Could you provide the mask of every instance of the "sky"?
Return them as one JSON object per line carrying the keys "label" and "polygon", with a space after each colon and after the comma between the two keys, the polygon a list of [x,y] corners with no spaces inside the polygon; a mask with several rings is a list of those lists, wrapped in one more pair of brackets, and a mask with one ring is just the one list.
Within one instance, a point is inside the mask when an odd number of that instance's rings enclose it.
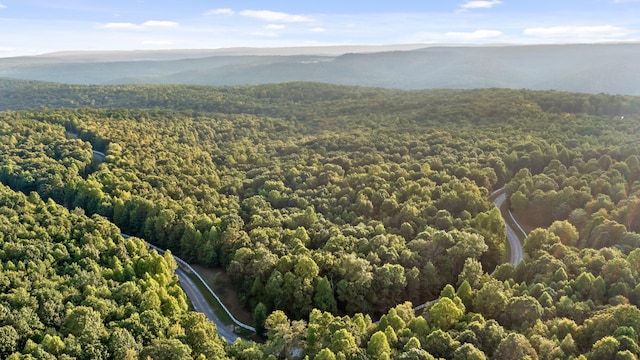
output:
{"label": "sky", "polygon": [[583,43],[640,41],[640,0],[489,0],[459,1],[437,0],[394,1],[328,0],[211,1],[206,0],[0,0],[0,57],[34,55],[59,51],[100,50],[207,49],[237,47],[285,47],[341,45],[442,44],[522,44]]}

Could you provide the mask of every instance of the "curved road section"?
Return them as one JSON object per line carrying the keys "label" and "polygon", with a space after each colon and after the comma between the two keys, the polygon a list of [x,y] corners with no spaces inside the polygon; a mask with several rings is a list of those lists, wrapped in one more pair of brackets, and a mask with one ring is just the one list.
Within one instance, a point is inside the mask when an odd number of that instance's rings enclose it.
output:
{"label": "curved road section", "polygon": [[[230,344],[232,344],[240,337],[232,331],[219,319],[214,310],[198,287],[194,283],[183,268],[186,263],[187,269],[195,274],[198,278],[202,278],[188,264],[178,257],[174,256],[179,265],[175,272],[182,288],[191,302],[195,311],[202,313],[216,325],[218,334]],[[99,162],[103,162],[106,155],[101,151],[92,150],[94,158]],[[149,247],[163,254],[165,250],[157,247],[147,242]],[[255,329],[245,324],[238,324],[245,329],[255,331]],[[209,287],[208,289],[212,295],[217,298],[217,296]],[[125,238],[131,237],[131,235],[120,233]],[[226,308],[225,309],[232,319],[235,319]],[[206,285],[206,282],[202,281]],[[237,319],[235,322],[238,323]]]}
{"label": "curved road section", "polygon": [[178,267],[176,270],[176,274],[184,291],[190,299],[195,311],[203,313],[210,320],[215,323],[218,334],[226,340],[228,344],[233,344],[239,336],[234,333],[218,318],[213,309],[204,297],[198,288],[193,282],[182,268]]}
{"label": "curved road section", "polygon": [[[255,332],[255,328],[239,322],[224,306],[215,293],[208,286],[196,271],[185,261],[174,255],[174,258],[178,264],[175,272],[182,288],[190,300],[195,311],[203,313],[210,320],[215,323],[218,334],[226,340],[229,344],[233,344],[239,337],[224,323],[219,319],[214,310],[201,291],[188,274],[188,272],[192,273],[198,278],[211,294],[216,298],[232,321],[241,327],[247,330]],[[165,250],[151,244],[147,243],[150,248],[156,250],[159,254],[164,254]],[[124,237],[130,235],[120,234]]]}
{"label": "curved road section", "polygon": [[[181,259],[173,255],[179,265],[176,270],[176,274],[183,289],[191,301],[195,311],[201,312],[215,324],[219,335],[225,339],[230,344],[232,344],[240,337],[232,331],[219,319],[214,310],[198,287],[192,280],[184,269],[185,265],[190,272],[200,278],[199,274]],[[517,229],[513,228],[510,223],[504,220],[506,230],[506,234],[510,247],[510,263],[515,266],[523,259],[523,251],[521,242],[518,236],[518,232],[526,236],[526,232],[522,228],[517,222],[509,210],[504,210],[509,216],[513,224],[516,224]],[[493,203],[501,210],[506,201],[506,194],[503,188],[494,193]],[[251,331],[255,331],[255,329],[239,322],[225,309],[230,316],[238,325]],[[164,249],[159,248],[151,244],[147,244],[153,249],[164,254]],[[414,312],[423,308],[428,304],[427,303],[414,307]],[[208,289],[213,296],[217,297],[215,293],[210,289]],[[128,237],[127,233],[121,236]],[[428,303],[435,302],[435,300]]]}
{"label": "curved road section", "polygon": [[105,157],[107,155],[102,152],[94,150],[92,150],[93,157],[99,162],[103,162]]}
{"label": "curved road section", "polygon": [[[179,265],[175,271],[177,277],[183,290],[191,302],[195,311],[203,313],[205,316],[215,324],[218,334],[230,344],[233,344],[239,337],[224,324],[219,318],[212,307],[196,284],[191,279],[186,271],[182,267],[182,263],[187,264],[183,260],[174,255],[174,258]],[[148,247],[164,255],[165,250],[147,242]],[[122,233],[120,235],[125,238],[131,237],[131,235]],[[195,272],[189,265],[190,271]],[[246,325],[244,325],[249,329],[254,329]],[[208,290],[215,296],[212,290]]]}
{"label": "curved road section", "polygon": [[[506,234],[510,247],[510,263],[515,266],[522,261],[523,257],[523,252],[522,245],[516,231],[526,236],[526,232],[520,226],[514,218],[510,210],[507,209],[506,211],[510,217],[513,223],[517,225],[517,230],[512,227],[509,222],[503,220],[505,224],[506,230]],[[495,193],[498,194],[493,201],[497,208],[502,210],[502,209],[507,197],[503,187]]]}
{"label": "curved road section", "polygon": [[[180,266],[176,269],[176,274],[180,282],[181,286],[191,301],[195,311],[201,312],[215,324],[219,335],[225,339],[229,344],[233,344],[239,337],[220,320],[211,306],[201,291],[192,280],[182,266],[184,266],[201,280],[206,287],[206,285],[197,272],[181,259],[173,255]],[[517,231],[503,218],[505,223],[507,239],[510,245],[510,263],[516,266],[523,258],[523,251],[521,243],[516,231],[521,233],[526,236],[526,232],[522,228],[517,222],[509,210],[504,211],[508,214],[513,224],[517,226]],[[501,211],[506,199],[506,194],[503,187],[493,193],[490,197],[494,197],[493,202]],[[225,307],[224,309],[235,323],[239,326],[251,331],[256,331],[253,327],[241,323],[234,318]],[[104,161],[105,154],[99,151],[93,150],[94,157],[99,161]],[[147,243],[152,249],[164,254],[164,249],[161,249],[151,244]],[[424,308],[427,304],[422,304],[414,308],[414,311]],[[217,296],[207,285],[207,288],[211,295],[217,298]],[[124,237],[130,237],[130,235],[124,234],[120,234]]]}

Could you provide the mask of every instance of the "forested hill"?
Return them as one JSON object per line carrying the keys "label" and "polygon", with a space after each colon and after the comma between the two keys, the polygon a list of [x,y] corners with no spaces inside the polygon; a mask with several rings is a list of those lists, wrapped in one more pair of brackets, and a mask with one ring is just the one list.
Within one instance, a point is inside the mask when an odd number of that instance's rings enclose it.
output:
{"label": "forested hill", "polygon": [[163,256],[149,251],[143,241],[134,238],[124,239],[116,226],[101,217],[88,217],[79,209],[70,211],[50,200],[45,202],[34,191],[28,196],[13,191],[0,183],[0,357],[7,359],[37,358],[42,359],[128,359],[143,358],[165,359],[215,358],[225,357],[224,342],[217,336],[215,326],[201,314],[188,311],[188,301],[179,284],[174,272],[176,265],[171,255]]}
{"label": "forested hill", "polygon": [[444,116],[456,121],[475,119],[493,120],[494,115],[511,116],[527,107],[541,112],[620,116],[640,113],[640,101],[637,97],[620,95],[575,93],[548,91],[494,89],[478,90],[421,90],[405,91],[379,88],[351,87],[317,83],[291,83],[250,86],[216,87],[177,85],[122,85],[100,86],[74,85],[47,82],[16,80],[0,77],[0,110],[18,110],[50,108],[151,108],[229,113],[245,113],[283,117],[318,118],[352,115],[358,117],[376,112],[382,114],[414,118],[442,120]]}
{"label": "forested hill", "polygon": [[[640,353],[640,97],[505,89],[406,91],[305,83],[213,88],[194,86],[82,86],[2,81],[3,109],[0,116],[0,258],[0,355],[10,358],[111,358],[124,343],[130,358],[179,359],[197,358],[276,359],[545,359],[635,359]],[[213,334],[214,326],[186,311],[183,295],[170,274],[171,260],[148,252],[137,239],[122,239],[113,223],[123,231],[170,250],[190,262],[227,270],[242,306],[251,311],[258,332],[265,331],[264,343],[242,341],[225,345]],[[504,187],[511,208],[532,232],[523,242],[524,258],[516,267],[508,263],[505,227],[499,210],[487,199],[490,193]],[[104,162],[93,161],[91,149],[105,152]],[[430,301],[423,313],[413,313],[412,306]]]}
{"label": "forested hill", "polygon": [[[155,84],[232,85],[277,83],[295,81],[311,81],[335,84],[410,89],[457,88],[501,88],[575,91],[580,92],[640,95],[640,43],[618,44],[548,45],[514,46],[436,46],[406,51],[383,51],[371,53],[344,53],[340,55],[309,55],[310,49],[300,49],[297,55],[277,56],[264,50],[264,55],[234,53],[211,56],[211,52],[181,52],[172,57],[169,52],[143,59],[138,52],[96,56],[78,54],[71,56],[52,54],[45,56],[0,59],[0,76],[13,78],[79,84]],[[289,53],[295,53],[295,49],[288,49]]]}

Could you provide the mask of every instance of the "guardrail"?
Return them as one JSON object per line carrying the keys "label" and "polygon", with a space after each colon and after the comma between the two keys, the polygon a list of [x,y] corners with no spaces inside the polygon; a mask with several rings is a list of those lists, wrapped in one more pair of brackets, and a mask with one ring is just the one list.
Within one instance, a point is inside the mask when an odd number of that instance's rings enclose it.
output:
{"label": "guardrail", "polygon": [[[254,327],[243,323],[236,319],[226,307],[218,296],[209,286],[198,272],[185,261],[175,255],[172,255],[178,264],[189,271],[197,277],[198,279],[216,300],[235,325],[249,331],[254,332],[256,331]],[[424,309],[427,306],[437,302],[438,298],[419,305],[413,308],[414,312]],[[513,222],[522,233],[526,236],[526,233],[513,216],[509,209],[508,214]],[[155,250],[159,253],[164,254],[165,250],[158,247],[152,244],[147,243],[149,247]],[[505,188],[501,188],[490,194],[490,197],[494,196]],[[124,234],[120,234],[124,237],[130,237],[130,235]]]}
{"label": "guardrail", "polygon": [[[511,219],[513,224],[515,224],[522,234],[526,237],[527,235],[526,231],[522,228],[518,222],[514,217],[510,209],[507,208],[506,212],[509,214],[510,219]],[[501,188],[496,190],[492,192],[489,196],[490,199],[495,196],[499,193],[505,191],[504,187]]]}
{"label": "guardrail", "polygon": [[[175,255],[172,254],[176,262],[181,266],[186,269],[198,278],[198,279],[204,286],[207,290],[216,300],[220,306],[235,325],[249,331],[254,332],[256,331],[254,327],[243,323],[236,319],[224,304],[218,296],[209,286],[199,273],[189,264],[185,261]],[[151,248],[155,250],[160,254],[164,254],[165,250],[147,242],[146,244]],[[96,150],[92,150],[94,157],[99,156],[101,161],[107,156],[104,153]],[[132,236],[131,235],[120,233],[124,238],[128,238]]]}
{"label": "guardrail", "polygon": [[[185,261],[175,255],[172,255],[178,264],[189,271],[197,277],[198,279],[216,300],[235,325],[249,331],[254,332],[256,331],[254,327],[243,323],[236,319],[226,307],[218,296],[209,286],[198,272]],[[425,307],[438,301],[438,298],[419,305],[413,308],[414,312],[424,309]],[[509,209],[507,211],[512,221],[522,233],[525,237],[527,235],[525,231],[515,219]],[[162,254],[166,251],[152,244],[147,243],[148,246],[153,249]],[[496,190],[489,194],[488,198],[491,198],[495,196],[500,192],[504,191],[504,187]],[[100,156],[103,160],[106,154],[96,150],[92,150],[94,156]],[[124,237],[131,237],[129,234],[120,234]]]}
{"label": "guardrail", "polygon": [[[219,303],[221,307],[233,322],[237,326],[249,331],[254,332],[257,330],[253,327],[243,323],[236,319],[226,307],[218,296],[209,286],[197,271],[189,264],[185,261],[175,255],[173,255],[174,258],[179,265],[194,274],[198,279],[215,299]],[[158,247],[152,244],[147,243],[150,248],[155,250],[159,253],[164,254],[165,250]]]}
{"label": "guardrail", "polygon": [[517,226],[518,230],[520,230],[523,235],[524,236],[526,237],[527,235],[526,231],[522,228],[518,222],[514,217],[512,213],[508,208],[507,211],[513,223]]}

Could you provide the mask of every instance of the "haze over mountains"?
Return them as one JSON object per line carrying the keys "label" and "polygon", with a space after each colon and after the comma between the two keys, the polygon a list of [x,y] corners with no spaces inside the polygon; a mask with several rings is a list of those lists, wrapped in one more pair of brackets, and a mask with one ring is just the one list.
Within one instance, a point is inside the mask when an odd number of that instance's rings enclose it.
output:
{"label": "haze over mountains", "polygon": [[636,43],[614,44],[499,46],[447,46],[401,45],[386,47],[375,46],[260,49],[245,48],[210,50],[93,52],[68,52],[29,57],[0,58],[0,77],[78,84],[164,84],[231,85],[273,83],[293,81],[312,81],[338,84],[410,89],[449,88],[484,88],[488,87],[515,88],[640,95],[640,44]]}

